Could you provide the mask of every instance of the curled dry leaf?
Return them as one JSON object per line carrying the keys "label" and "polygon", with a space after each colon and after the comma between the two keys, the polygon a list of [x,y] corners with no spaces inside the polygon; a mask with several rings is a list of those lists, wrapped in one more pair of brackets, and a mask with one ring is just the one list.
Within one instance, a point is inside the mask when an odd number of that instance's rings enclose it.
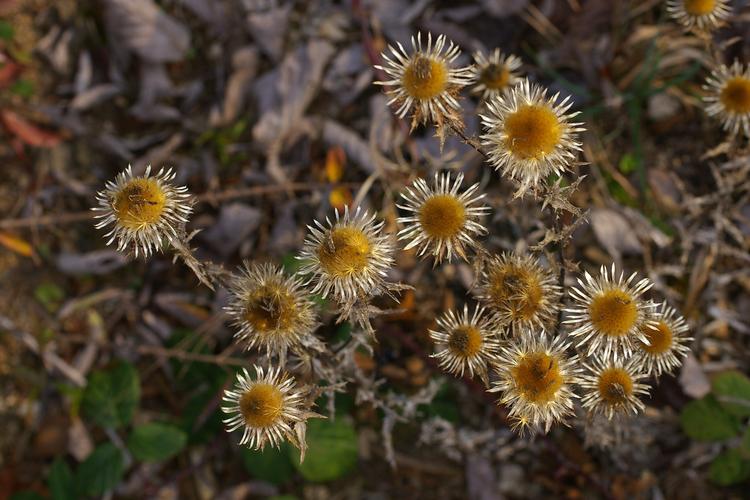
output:
{"label": "curled dry leaf", "polygon": [[6,109],[7,110],[0,110],[0,120],[9,132],[26,144],[36,147],[53,147],[59,144],[62,139],[61,135],[55,132],[45,130],[33,124],[14,112]]}

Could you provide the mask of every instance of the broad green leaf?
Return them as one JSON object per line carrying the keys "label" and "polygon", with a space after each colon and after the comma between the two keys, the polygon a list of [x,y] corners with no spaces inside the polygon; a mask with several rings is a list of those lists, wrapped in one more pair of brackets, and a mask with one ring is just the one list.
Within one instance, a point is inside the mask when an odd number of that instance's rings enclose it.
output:
{"label": "broad green leaf", "polygon": [[262,451],[258,451],[245,448],[242,449],[242,453],[243,463],[247,472],[255,478],[263,480],[277,485],[283,484],[293,477],[295,469],[290,459],[290,448],[292,448],[288,443],[284,442],[279,449],[269,446]]}
{"label": "broad green leaf", "polygon": [[739,448],[740,453],[742,454],[743,458],[750,460],[750,426],[745,429],[745,432]]}
{"label": "broad green leaf", "polygon": [[138,373],[133,365],[123,362],[106,371],[98,371],[91,374],[81,402],[81,407],[83,414],[94,422],[104,427],[116,428],[127,425],[131,421],[140,398],[140,387]]}
{"label": "broad green leaf", "polygon": [[0,20],[0,39],[8,41],[12,40],[14,36],[14,29],[12,25],[8,22],[4,20]]}
{"label": "broad green leaf", "polygon": [[52,500],[76,500],[76,495],[75,486],[71,469],[63,459],[58,456],[51,466],[48,478],[48,484],[50,491]]}
{"label": "broad green leaf", "polygon": [[[188,401],[182,411],[179,426],[187,435],[189,444],[202,444],[207,442],[219,432],[223,432],[224,426],[222,420],[224,416],[220,409],[220,405],[215,400],[219,391],[223,384],[220,384],[215,387],[207,387],[196,392]],[[203,414],[210,405],[214,405],[213,411],[208,415]]]}
{"label": "broad green leaf", "polygon": [[111,443],[104,443],[95,449],[80,465],[76,473],[76,484],[79,489],[79,493],[85,495],[96,496],[101,495],[115,487],[120,481],[124,472],[124,462],[122,454],[118,448]]}
{"label": "broad green leaf", "polygon": [[721,405],[728,411],[734,415],[741,417],[750,416],[750,379],[738,371],[729,371],[719,375],[712,380],[712,387],[713,393]]}
{"label": "broad green leaf", "polygon": [[728,449],[715,458],[710,467],[709,474],[711,481],[723,486],[727,486],[740,483],[750,478],[750,461],[744,460],[737,449]]}
{"label": "broad green leaf", "polygon": [[31,491],[22,491],[14,493],[11,497],[10,495],[10,500],[45,500],[45,497],[35,492]]}
{"label": "broad green leaf", "polygon": [[739,432],[739,422],[722,408],[713,396],[709,395],[701,399],[690,402],[683,409],[680,418],[683,429],[687,435],[696,440],[715,441],[731,438]]}
{"label": "broad green leaf", "polygon": [[156,462],[166,460],[179,453],[185,446],[187,442],[187,434],[178,428],[170,425],[157,423],[148,423],[135,428],[128,439],[127,445],[134,457],[138,460],[146,462]]}
{"label": "broad green leaf", "polygon": [[333,480],[342,477],[350,472],[356,467],[358,458],[358,445],[357,434],[353,426],[342,419],[333,421],[325,420],[310,420],[307,426],[307,452],[304,462],[300,464],[297,451],[290,448],[290,454],[293,463],[305,479],[310,481],[321,482]]}

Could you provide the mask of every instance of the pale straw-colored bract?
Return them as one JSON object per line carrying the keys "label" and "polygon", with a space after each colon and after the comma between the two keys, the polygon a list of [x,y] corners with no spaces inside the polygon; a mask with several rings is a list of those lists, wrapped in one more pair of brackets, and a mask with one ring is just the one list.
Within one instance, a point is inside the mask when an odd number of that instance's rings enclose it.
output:
{"label": "pale straw-colored bract", "polygon": [[574,162],[581,147],[576,135],[583,131],[582,124],[571,122],[580,112],[569,112],[572,103],[569,96],[560,101],[558,93],[548,98],[546,89],[523,78],[520,83],[502,95],[497,95],[487,101],[486,110],[480,115],[485,132],[482,136],[482,143],[487,149],[490,163],[505,176],[519,184],[515,197],[521,196],[531,188],[536,188],[550,175],[563,173]]}
{"label": "pale straw-colored bract", "polygon": [[707,94],[703,97],[706,113],[710,116],[715,117],[721,121],[723,129],[732,136],[742,133],[750,139],[750,65],[743,65],[736,59],[731,66],[721,65],[713,71],[703,87]]}
{"label": "pale straw-colored bract", "polygon": [[397,104],[396,116],[404,118],[413,110],[412,127],[430,121],[440,126],[447,121],[460,121],[461,107],[457,99],[459,90],[472,82],[472,71],[470,67],[453,68],[453,64],[460,55],[460,49],[452,42],[448,41],[444,35],[439,35],[434,42],[430,32],[427,36],[427,44],[423,44],[421,32],[411,38],[412,52],[408,53],[401,43],[397,42],[397,48],[389,45],[390,56],[383,52],[384,65],[375,67],[384,71],[392,80],[376,81],[375,84],[384,86],[389,99],[388,104]]}
{"label": "pale straw-colored bract", "polygon": [[484,266],[477,294],[478,298],[491,310],[500,324],[509,327],[511,332],[529,328],[536,329],[547,329],[556,317],[560,306],[561,290],[553,273],[543,267],[535,257],[513,253],[505,253],[493,256]]}
{"label": "pale straw-colored bract", "polygon": [[648,339],[650,343],[637,342],[638,354],[642,360],[644,374],[657,376],[673,370],[681,365],[684,358],[691,350],[686,344],[693,339],[687,336],[689,329],[685,320],[676,310],[665,303],[661,303],[651,316],[652,323],[643,326],[643,332]]}
{"label": "pale straw-colored bract", "polygon": [[729,0],[669,0],[667,3],[667,11],[672,18],[684,27],[688,29],[696,29],[704,31],[711,30],[717,27],[730,17],[732,12]]}
{"label": "pale straw-colored bract", "polygon": [[639,397],[648,394],[648,385],[639,382],[646,377],[639,369],[640,360],[636,357],[626,360],[604,360],[595,356],[589,363],[584,363],[585,371],[581,378],[580,386],[583,390],[581,401],[583,408],[594,414],[602,415],[611,420],[617,414],[623,415],[636,414],[646,407]]}
{"label": "pale straw-colored bract", "polygon": [[449,173],[435,173],[434,184],[430,187],[424,179],[418,177],[401,195],[404,203],[396,205],[410,215],[398,218],[397,222],[405,226],[398,232],[398,239],[407,241],[406,250],[417,247],[418,256],[433,255],[436,264],[441,262],[444,258],[449,261],[456,255],[465,260],[467,247],[473,247],[477,245],[475,238],[486,233],[486,228],[479,222],[480,218],[489,212],[490,208],[480,202],[486,195],[478,193],[479,184],[474,184],[462,192],[460,190],[464,175],[459,173],[453,181]]}
{"label": "pale straw-colored bract", "polygon": [[134,176],[129,165],[126,170],[117,175],[114,181],[107,182],[103,191],[98,192],[96,198],[99,205],[91,209],[97,213],[94,218],[101,219],[94,225],[97,229],[112,226],[111,230],[105,234],[108,246],[116,241],[118,250],[124,252],[133,252],[136,258],[140,255],[147,259],[152,253],[161,251],[165,244],[178,238],[178,234],[182,233],[192,211],[192,204],[186,186],[178,187],[171,185],[176,175],[171,169],[160,169],[156,175],[151,176],[151,166],[147,167],[144,176]]}
{"label": "pale straw-colored bract", "polygon": [[457,313],[451,310],[440,316],[437,320],[438,330],[429,330],[430,338],[436,343],[436,352],[430,356],[437,358],[440,368],[458,377],[462,377],[466,371],[472,378],[476,373],[486,385],[488,381],[488,365],[498,353],[500,347],[494,325],[482,307],[476,306],[470,315],[468,305],[464,305],[463,311]]}
{"label": "pale straw-colored bract", "polygon": [[222,411],[230,416],[224,420],[228,432],[244,429],[240,443],[252,449],[263,449],[267,443],[278,448],[281,442],[287,439],[295,443],[297,438],[294,429],[295,424],[305,420],[305,411],[303,407],[304,396],[297,388],[293,379],[276,367],[266,370],[256,365],[254,379],[245,368],[237,376],[235,387],[224,392]]}
{"label": "pale straw-colored bract", "polygon": [[232,319],[237,331],[234,338],[246,349],[261,348],[269,355],[279,355],[282,365],[289,348],[314,341],[312,333],[316,325],[316,316],[314,306],[307,291],[303,289],[300,282],[297,278],[285,276],[282,269],[274,265],[245,262],[239,273],[233,276],[229,283],[230,302],[225,309]]}
{"label": "pale straw-colored bract", "polygon": [[394,263],[393,256],[394,246],[390,236],[382,234],[383,221],[376,221],[376,215],[363,211],[358,207],[352,214],[346,206],[342,214],[336,209],[334,222],[326,216],[325,225],[316,220],[313,226],[308,226],[309,233],[298,258],[303,262],[298,273],[309,276],[304,286],[312,286],[311,293],[320,293],[324,298],[330,296],[339,303],[350,303],[385,292],[385,276]]}
{"label": "pale straw-colored bract", "polygon": [[636,341],[648,343],[647,337],[643,334],[642,329],[650,320],[651,313],[655,305],[640,296],[654,285],[646,278],[636,281],[637,272],[625,278],[622,270],[618,276],[614,263],[609,271],[604,265],[600,269],[600,274],[595,278],[586,272],[584,281],[578,278],[578,287],[571,287],[569,295],[573,301],[572,305],[565,309],[566,318],[563,322],[575,329],[568,334],[577,340],[577,347],[586,347],[587,356],[597,355],[603,359],[612,357],[616,360],[629,357],[636,347]]}
{"label": "pale straw-colored bract", "polygon": [[472,89],[472,93],[481,94],[482,99],[487,100],[503,93],[514,86],[519,81],[519,75],[517,71],[522,65],[521,59],[514,55],[504,55],[500,49],[496,48],[486,56],[483,52],[479,51],[474,52],[473,56],[474,62],[472,69],[476,83]]}
{"label": "pale straw-colored bract", "polygon": [[502,349],[500,355],[495,362],[498,378],[489,391],[502,393],[499,403],[507,406],[514,428],[521,432],[548,432],[554,422],[564,422],[565,418],[574,412],[573,400],[577,397],[573,388],[579,381],[579,361],[577,355],[569,356],[566,351],[570,346],[558,336],[553,341],[542,331],[525,329],[510,340]]}

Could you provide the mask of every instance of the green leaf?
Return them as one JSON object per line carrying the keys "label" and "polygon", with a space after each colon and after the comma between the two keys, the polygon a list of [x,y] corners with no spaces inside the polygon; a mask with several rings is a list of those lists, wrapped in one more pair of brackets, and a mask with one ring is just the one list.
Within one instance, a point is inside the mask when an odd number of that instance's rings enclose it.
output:
{"label": "green leaf", "polygon": [[61,457],[56,458],[51,467],[48,479],[48,484],[51,494],[52,500],[75,500],[76,496],[75,487],[73,479],[73,475],[70,468]]}
{"label": "green leaf", "polygon": [[111,443],[105,443],[96,448],[80,465],[76,473],[76,483],[79,488],[79,493],[86,495],[95,496],[101,495],[115,487],[122,478],[124,471],[124,462],[122,454],[118,448]]}
{"label": "green leaf", "polygon": [[741,417],[750,416],[750,379],[738,371],[729,371],[719,375],[712,380],[712,389],[714,394],[723,408],[734,415]]}
{"label": "green leaf", "polygon": [[683,409],[680,418],[683,429],[687,435],[696,440],[715,441],[731,438],[739,432],[739,422],[722,408],[713,396],[709,395],[701,399],[690,402]]}
{"label": "green leaf", "polygon": [[743,458],[750,460],[750,427],[746,428],[741,442],[739,448],[740,453],[742,454]]}
{"label": "green leaf", "polygon": [[34,93],[34,86],[32,82],[28,80],[23,79],[19,79],[11,85],[10,90],[13,93],[23,98],[29,99]]}
{"label": "green leaf", "polygon": [[34,293],[36,300],[42,304],[48,311],[53,312],[57,310],[61,302],[65,297],[65,291],[56,284],[51,282],[47,282],[41,284],[35,288]]}
{"label": "green leaf", "polygon": [[14,493],[11,497],[10,495],[10,500],[46,500],[43,496],[33,491],[21,491]]}
{"label": "green leaf", "polygon": [[127,443],[128,447],[136,459],[146,462],[156,462],[166,460],[179,453],[185,446],[187,442],[187,437],[186,433],[176,427],[170,425],[157,423],[151,423],[137,426],[131,434]]}
{"label": "green leaf", "polygon": [[12,40],[14,36],[14,29],[12,25],[8,22],[4,20],[0,20],[0,39],[8,41]]}
{"label": "green leaf", "polygon": [[357,434],[353,426],[341,419],[333,421],[325,420],[311,420],[307,426],[307,441],[308,447],[305,460],[301,465],[296,450],[290,450],[290,455],[295,466],[306,480],[310,481],[321,482],[333,480],[342,477],[350,472],[356,467],[358,458],[358,445]]}
{"label": "green leaf", "polygon": [[140,398],[140,389],[138,373],[134,366],[125,361],[108,370],[92,372],[82,398],[81,407],[83,414],[94,422],[104,427],[117,428],[126,425],[131,421]]}
{"label": "green leaf", "polygon": [[723,486],[727,486],[739,483],[744,481],[750,477],[750,461],[744,460],[737,449],[728,449],[715,458],[710,467],[709,474],[711,481]]}
{"label": "green leaf", "polygon": [[284,441],[278,449],[273,447],[267,447],[262,451],[258,451],[245,448],[242,449],[242,457],[245,468],[249,474],[256,478],[278,485],[284,484],[292,478],[295,472],[295,468],[290,459],[290,445]]}
{"label": "green leaf", "polygon": [[[179,423],[179,427],[188,435],[188,444],[203,444],[209,441],[211,438],[224,429],[224,425],[222,421],[224,416],[215,400],[217,393],[224,384],[217,385],[219,386],[203,388],[199,390],[188,400],[183,409]],[[211,414],[207,416],[204,413],[210,404],[215,406]]]}

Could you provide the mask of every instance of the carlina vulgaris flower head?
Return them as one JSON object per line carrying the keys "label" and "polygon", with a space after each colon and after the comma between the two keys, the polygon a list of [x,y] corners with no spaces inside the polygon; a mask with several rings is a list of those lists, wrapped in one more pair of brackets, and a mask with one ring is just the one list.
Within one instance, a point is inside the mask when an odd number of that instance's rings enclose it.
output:
{"label": "carlina vulgaris flower head", "polygon": [[298,258],[303,261],[298,273],[309,276],[304,285],[312,285],[311,293],[320,293],[324,298],[329,296],[340,304],[350,304],[389,291],[384,278],[394,262],[392,255],[395,247],[389,235],[382,234],[383,221],[376,221],[376,215],[363,211],[358,207],[352,214],[346,206],[342,214],[336,209],[334,222],[327,217],[325,225],[316,220],[313,226],[308,226],[309,233]]}
{"label": "carlina vulgaris flower head", "polygon": [[560,305],[561,291],[553,274],[541,266],[537,259],[529,255],[521,255],[514,253],[505,253],[491,257],[484,267],[477,295],[480,300],[492,311],[500,325],[510,326],[510,333],[527,328],[545,329],[556,318]]}
{"label": "carlina vulgaris flower head", "polygon": [[266,370],[258,366],[254,366],[255,378],[245,369],[238,373],[235,387],[224,392],[222,411],[228,415],[224,421],[230,433],[242,427],[243,433],[239,445],[247,445],[250,449],[261,450],[268,444],[277,448],[286,439],[299,449],[303,460],[306,446],[304,438],[307,418],[318,417],[316,413],[309,411],[310,404],[306,390],[299,387],[290,376],[277,367]]}
{"label": "carlina vulgaris flower head", "polygon": [[472,82],[473,73],[470,67],[452,67],[461,51],[453,42],[449,42],[444,35],[439,35],[433,44],[432,34],[428,33],[426,46],[423,45],[421,31],[416,36],[411,38],[412,54],[408,53],[401,44],[397,42],[397,49],[389,45],[391,56],[383,52],[384,66],[374,66],[384,71],[391,79],[386,81],[376,81],[375,84],[384,86],[389,99],[388,104],[397,104],[396,116],[403,118],[412,113],[411,126],[412,130],[419,124],[434,123],[442,147],[448,127],[464,128],[458,96],[461,89]]}
{"label": "carlina vulgaris flower head", "polygon": [[639,396],[648,395],[648,386],[640,382],[645,376],[640,370],[642,360],[635,356],[626,361],[613,359],[605,360],[596,355],[589,363],[584,363],[585,371],[581,378],[580,385],[583,391],[583,395],[581,399],[582,406],[591,413],[605,416],[610,420],[616,415],[636,414],[646,408]]}
{"label": "carlina vulgaris flower head", "polygon": [[651,316],[651,322],[642,325],[641,329],[648,342],[636,341],[637,353],[642,360],[645,374],[658,376],[665,372],[669,372],[681,365],[682,360],[691,349],[685,344],[693,339],[687,336],[689,328],[685,320],[676,310],[665,303],[661,303]]}
{"label": "carlina vulgaris flower head", "polygon": [[574,413],[573,399],[577,397],[573,389],[579,381],[580,368],[577,355],[568,356],[567,351],[569,345],[559,336],[551,339],[543,332],[526,329],[521,333],[509,340],[494,363],[498,376],[489,392],[501,392],[499,403],[507,406],[514,428],[522,433],[529,431],[534,434],[539,431],[548,432],[554,422],[563,422],[566,417]]}
{"label": "carlina vulgaris flower head", "polygon": [[706,113],[710,116],[716,116],[722,123],[723,129],[733,136],[741,132],[750,139],[750,65],[743,65],[736,59],[731,66],[721,65],[713,71],[703,88],[707,93],[703,98],[706,105]]}
{"label": "carlina vulgaris flower head", "polygon": [[497,337],[496,326],[485,313],[485,309],[477,305],[470,315],[468,305],[464,305],[463,313],[450,310],[437,319],[438,330],[429,330],[430,337],[436,345],[436,352],[430,356],[437,359],[440,367],[455,376],[462,377],[466,371],[470,377],[477,375],[487,386],[489,382],[488,375],[488,365],[498,353],[500,346]]}
{"label": "carlina vulgaris flower head", "polygon": [[703,31],[708,31],[717,27],[731,15],[731,9],[729,0],[669,0],[667,4],[667,11],[672,18],[688,30],[697,29]]}
{"label": "carlina vulgaris flower head", "polygon": [[319,349],[320,343],[312,333],[316,326],[316,315],[313,303],[297,278],[285,276],[282,269],[273,265],[245,262],[239,274],[233,275],[229,283],[230,301],[225,309],[232,319],[237,329],[235,338],[245,349],[264,348],[268,355],[278,355],[280,364],[285,365],[287,349],[302,346]]}
{"label": "carlina vulgaris flower head", "polygon": [[472,93],[481,94],[482,98],[486,100],[503,93],[514,86],[517,82],[519,78],[517,71],[522,65],[521,59],[514,55],[504,55],[500,49],[496,47],[487,57],[482,51],[477,51],[473,54],[474,64],[472,68],[475,76],[476,83],[472,89]]}
{"label": "carlina vulgaris flower head", "polygon": [[520,83],[505,93],[494,96],[487,102],[485,112],[480,115],[485,132],[482,136],[482,144],[487,148],[490,163],[505,176],[516,182],[519,186],[514,196],[519,197],[532,188],[537,188],[548,176],[564,172],[576,158],[582,147],[576,135],[583,131],[582,124],[570,121],[580,113],[568,111],[572,105],[569,96],[559,101],[559,93],[549,98],[546,89],[523,78]]}
{"label": "carlina vulgaris flower head", "polygon": [[640,296],[654,285],[646,277],[636,282],[637,272],[625,279],[622,270],[618,276],[614,263],[609,271],[604,265],[600,269],[600,274],[595,279],[586,271],[585,282],[578,278],[578,287],[570,287],[570,296],[574,303],[565,310],[567,316],[563,323],[570,325],[575,329],[568,335],[578,339],[577,347],[587,346],[587,356],[597,355],[604,359],[613,357],[615,361],[622,357],[627,358],[636,348],[637,340],[648,344],[648,338],[643,332],[643,328],[651,322],[651,313],[655,307],[654,303],[645,300]]}
{"label": "carlina vulgaris flower head", "polygon": [[423,256],[429,251],[434,258],[435,266],[445,258],[450,261],[455,254],[466,261],[466,247],[477,247],[476,237],[485,234],[487,230],[478,220],[491,209],[487,206],[480,203],[485,194],[478,194],[479,184],[474,184],[464,191],[460,191],[463,180],[463,174],[459,173],[453,182],[448,172],[442,174],[436,173],[432,188],[423,178],[418,178],[402,194],[403,204],[396,205],[401,209],[411,213],[407,216],[398,218],[397,222],[405,225],[398,235],[398,239],[408,241],[405,249],[418,248],[418,255]]}
{"label": "carlina vulgaris flower head", "polygon": [[140,255],[147,259],[154,252],[161,251],[166,241],[174,241],[180,237],[192,211],[192,203],[186,187],[176,187],[171,184],[176,175],[171,169],[162,169],[155,175],[151,177],[151,166],[147,167],[144,176],[134,176],[129,165],[126,170],[117,175],[114,181],[107,182],[104,190],[97,193],[98,206],[91,209],[99,213],[94,217],[100,219],[95,228],[113,227],[105,236],[108,245],[116,241],[118,250],[123,252],[132,251],[136,258]]}

